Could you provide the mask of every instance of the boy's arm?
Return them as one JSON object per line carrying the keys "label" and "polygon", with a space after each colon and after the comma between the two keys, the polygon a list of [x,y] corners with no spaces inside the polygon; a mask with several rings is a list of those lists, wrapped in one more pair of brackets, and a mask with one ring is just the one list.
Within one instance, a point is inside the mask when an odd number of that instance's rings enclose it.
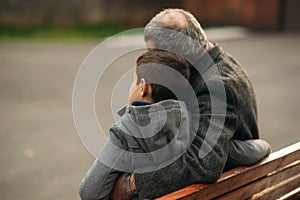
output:
{"label": "boy's arm", "polygon": [[237,166],[246,165],[250,165],[254,164],[266,156],[271,153],[271,148],[270,144],[265,141],[260,139],[246,140],[237,140],[233,139],[229,141],[228,150],[228,156],[227,167],[225,168],[231,168]]}
{"label": "boy's arm", "polygon": [[125,161],[122,153],[120,154],[113,150],[116,144],[120,149],[126,149],[126,142],[124,139],[117,126],[113,125],[110,129],[110,135],[109,140],[105,144],[97,158],[94,162],[84,178],[81,183],[79,189],[79,194],[82,200],[90,200],[109,199],[110,194],[116,181],[118,177],[122,172],[118,171],[119,170],[114,169],[114,165],[119,161]]}
{"label": "boy's arm", "polygon": [[118,177],[119,173],[101,163],[98,159],[96,159],[87,173],[85,177],[81,182],[80,186],[79,187],[79,194],[82,200],[91,200],[108,199],[111,191],[113,187],[114,183]]}

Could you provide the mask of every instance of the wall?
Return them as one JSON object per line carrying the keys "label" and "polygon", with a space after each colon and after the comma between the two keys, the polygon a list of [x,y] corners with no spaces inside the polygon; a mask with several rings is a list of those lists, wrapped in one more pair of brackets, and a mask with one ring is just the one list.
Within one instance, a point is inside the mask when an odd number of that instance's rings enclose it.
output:
{"label": "wall", "polygon": [[73,0],[0,0],[0,25],[15,25],[20,26],[29,25],[54,24],[65,25],[92,24],[104,22],[115,22],[129,25],[142,26],[146,24],[155,14],[164,8],[173,7],[181,7],[191,11],[204,25],[240,25],[258,29],[275,30],[300,30],[299,15],[298,9],[300,6],[299,0],[159,0],[161,1],[145,0]]}
{"label": "wall", "polygon": [[281,8],[280,0],[190,0],[188,1],[183,1],[183,7],[192,12],[195,16],[206,24],[213,25],[228,25],[226,24],[235,25],[242,25],[255,28],[264,29],[279,29],[280,8]]}
{"label": "wall", "polygon": [[29,25],[52,24],[70,25],[79,24],[91,24],[106,21],[111,21],[121,23],[139,25],[144,25],[152,16],[163,8],[170,7],[180,7],[180,0],[164,0],[156,1],[124,0],[120,1],[114,0],[63,0],[65,1],[57,0],[0,0],[0,25]]}

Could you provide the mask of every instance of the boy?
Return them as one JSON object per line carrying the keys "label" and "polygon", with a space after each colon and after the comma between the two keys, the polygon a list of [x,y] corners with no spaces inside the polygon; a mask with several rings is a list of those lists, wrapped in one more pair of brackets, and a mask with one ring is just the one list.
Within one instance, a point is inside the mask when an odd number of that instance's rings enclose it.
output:
{"label": "boy", "polygon": [[[110,129],[110,137],[108,141],[97,159],[83,180],[80,186],[79,192],[82,199],[108,199],[114,184],[119,175],[124,172],[130,172],[137,171],[141,172],[154,170],[162,167],[179,156],[180,152],[183,152],[186,145],[181,145],[190,139],[189,129],[190,125],[187,109],[185,105],[182,101],[178,101],[176,95],[168,88],[160,84],[152,83],[154,79],[159,80],[158,76],[163,78],[166,84],[177,89],[188,84],[191,65],[185,60],[179,56],[165,51],[156,50],[145,53],[137,59],[137,66],[134,75],[134,79],[131,86],[129,94],[129,104],[123,110],[123,115],[121,120],[112,125]],[[174,77],[170,77],[170,71],[166,70],[168,68],[181,74],[185,78],[180,81]],[[131,155],[131,153],[144,153],[146,156],[139,156]],[[127,191],[131,192],[130,186]],[[160,152],[159,154],[152,152]]]}

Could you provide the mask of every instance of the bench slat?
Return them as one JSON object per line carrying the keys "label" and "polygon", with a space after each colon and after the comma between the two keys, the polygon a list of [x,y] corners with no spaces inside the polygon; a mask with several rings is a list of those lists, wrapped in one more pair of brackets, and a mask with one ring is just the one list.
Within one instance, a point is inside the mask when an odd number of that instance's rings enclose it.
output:
{"label": "bench slat", "polygon": [[[241,199],[245,199],[249,198],[255,194],[260,192],[271,186],[278,184],[283,181],[292,177],[300,174],[300,161],[296,161],[288,167],[284,168],[284,169],[265,177],[258,180],[254,182],[250,183],[246,186],[244,186],[221,197],[216,199],[223,200]],[[291,191],[296,188],[289,187],[290,192]]]}
{"label": "bench slat", "polygon": [[279,200],[291,200],[300,199],[300,185],[298,188],[286,194],[278,199]]}
{"label": "bench slat", "polygon": [[224,173],[221,177],[216,183],[210,184],[195,184],[166,195],[162,197],[158,198],[158,200],[177,199],[210,199],[215,198],[247,184],[267,175],[268,174],[274,171],[284,167],[299,159],[300,159],[300,142],[280,150],[271,154],[266,158],[260,162],[255,165],[248,167],[239,167]]}
{"label": "bench slat", "polygon": [[277,199],[287,193],[291,191],[295,188],[297,188],[300,184],[300,174],[297,175],[286,180],[263,191],[255,195],[250,199],[253,200],[262,200]]}

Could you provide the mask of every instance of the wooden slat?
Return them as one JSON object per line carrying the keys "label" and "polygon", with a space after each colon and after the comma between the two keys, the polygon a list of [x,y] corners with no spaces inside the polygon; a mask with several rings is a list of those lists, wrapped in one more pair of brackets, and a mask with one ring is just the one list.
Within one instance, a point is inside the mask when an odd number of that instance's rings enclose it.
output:
{"label": "wooden slat", "polygon": [[[268,188],[286,180],[296,175],[300,174],[300,161],[296,161],[288,167],[284,168],[284,169],[265,177],[258,180],[254,182],[249,183],[249,184],[229,193],[226,194],[221,197],[220,197],[216,199],[223,200],[241,199],[245,199],[249,198],[255,194],[260,192]],[[290,191],[294,189],[295,188],[290,188]]]}
{"label": "wooden slat", "polygon": [[298,188],[284,195],[277,200],[291,200],[300,199],[300,185]]}
{"label": "wooden slat", "polygon": [[299,187],[300,183],[300,174],[297,175],[286,180],[257,194],[252,197],[251,200],[265,200],[276,199],[280,197],[298,187]]}
{"label": "wooden slat", "polygon": [[271,154],[267,158],[255,165],[248,167],[240,167],[229,171],[223,174],[219,180],[215,183],[211,184],[195,184],[179,190],[159,198],[157,200],[178,199],[209,199],[214,198],[245,185],[287,165],[288,165],[297,160],[300,159],[300,142],[295,144],[287,147]]}
{"label": "wooden slat", "polygon": [[[206,187],[210,187],[215,184],[194,184],[181,189],[174,192],[161,197],[156,199],[157,200],[164,200],[179,199],[183,197],[185,197],[196,192],[204,190]],[[237,168],[224,172],[220,178],[219,177],[218,182],[229,178],[239,173],[247,168],[248,167],[237,167]]]}

